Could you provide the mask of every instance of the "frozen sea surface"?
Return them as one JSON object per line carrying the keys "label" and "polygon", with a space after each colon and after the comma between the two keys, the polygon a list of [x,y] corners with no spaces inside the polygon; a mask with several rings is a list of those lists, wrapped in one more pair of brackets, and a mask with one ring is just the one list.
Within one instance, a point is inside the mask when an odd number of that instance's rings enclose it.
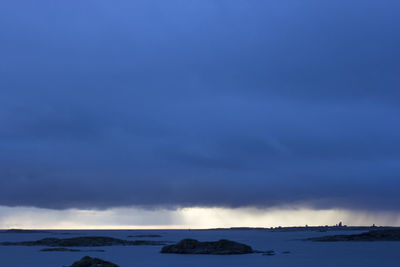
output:
{"label": "frozen sea surface", "polygon": [[[250,245],[257,250],[275,250],[276,256],[264,256],[260,254],[238,255],[188,255],[160,254],[161,246],[119,246],[88,248],[77,248],[80,249],[104,249],[106,252],[41,252],[42,247],[6,246],[0,246],[0,267],[56,267],[69,266],[75,261],[86,255],[99,258],[116,263],[122,267],[139,266],[187,266],[191,267],[218,266],[326,266],[395,266],[400,267],[400,242],[317,242],[301,241],[296,239],[334,234],[345,234],[360,233],[360,231],[330,232],[323,233],[306,231],[302,232],[271,232],[263,230],[250,230],[112,230],[52,231],[48,233],[0,233],[0,242],[7,241],[30,241],[48,237],[68,238],[78,236],[107,236],[130,240],[163,240],[176,242],[185,238],[193,238],[202,241],[213,241],[221,239],[227,239],[244,243]],[[161,237],[127,237],[131,235],[144,235],[161,235]],[[289,254],[281,253],[290,250]]]}

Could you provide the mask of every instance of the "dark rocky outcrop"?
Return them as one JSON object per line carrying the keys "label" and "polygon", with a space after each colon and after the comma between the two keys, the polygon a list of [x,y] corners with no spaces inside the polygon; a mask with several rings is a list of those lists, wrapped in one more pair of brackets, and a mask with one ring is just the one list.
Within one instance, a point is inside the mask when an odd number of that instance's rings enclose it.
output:
{"label": "dark rocky outcrop", "polygon": [[305,239],[310,241],[325,242],[348,241],[400,241],[400,229],[391,229],[389,230],[372,230],[364,233],[351,235],[335,235],[319,237]]}
{"label": "dark rocky outcrop", "polygon": [[90,252],[105,252],[105,250],[85,250],[77,249],[61,248],[45,248],[40,250],[40,251],[45,252],[83,252],[81,251]]}
{"label": "dark rocky outcrop", "polygon": [[40,230],[21,229],[7,229],[9,230],[1,231],[0,233],[15,233],[19,234],[36,233],[51,233],[50,231]]}
{"label": "dark rocky outcrop", "polygon": [[87,247],[110,246],[120,245],[124,246],[147,245],[165,245],[167,242],[157,241],[137,240],[131,241],[114,238],[109,237],[95,236],[89,236],[87,237],[79,237],[62,239],[58,238],[45,238],[40,240],[34,241],[10,242],[4,242],[0,243],[2,245],[9,246],[13,245],[24,246],[37,246],[60,247]]}
{"label": "dark rocky outcrop", "polygon": [[76,249],[60,248],[43,248],[45,249],[41,249],[40,251],[45,252],[81,252],[81,250],[80,249]]}
{"label": "dark rocky outcrop", "polygon": [[253,250],[250,246],[240,243],[223,239],[218,241],[212,242],[200,242],[196,240],[192,239],[185,239],[174,245],[167,245],[162,248],[161,253],[191,254],[212,254],[219,255],[240,254],[244,254],[253,253]]}
{"label": "dark rocky outcrop", "polygon": [[113,263],[96,258],[92,258],[88,256],[85,256],[80,260],[73,263],[70,267],[119,267],[119,266]]}
{"label": "dark rocky outcrop", "polygon": [[266,256],[274,256],[275,255],[275,251],[273,250],[270,250],[266,251],[261,255]]}

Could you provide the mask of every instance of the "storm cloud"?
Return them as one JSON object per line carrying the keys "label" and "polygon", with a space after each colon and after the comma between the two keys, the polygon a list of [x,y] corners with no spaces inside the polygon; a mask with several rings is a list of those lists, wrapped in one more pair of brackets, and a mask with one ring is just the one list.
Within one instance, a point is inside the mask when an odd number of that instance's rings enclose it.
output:
{"label": "storm cloud", "polygon": [[154,207],[191,207],[195,206],[222,207],[301,205],[318,208],[329,208],[398,210],[400,179],[400,22],[398,1],[191,1],[9,1],[0,2],[0,206],[30,206],[55,209],[84,208],[100,209],[127,206]]}

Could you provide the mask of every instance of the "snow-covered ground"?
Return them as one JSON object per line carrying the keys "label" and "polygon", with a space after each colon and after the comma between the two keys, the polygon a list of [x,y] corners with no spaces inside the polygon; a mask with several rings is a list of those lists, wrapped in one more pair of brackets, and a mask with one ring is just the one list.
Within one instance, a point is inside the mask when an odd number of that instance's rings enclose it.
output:
{"label": "snow-covered ground", "polygon": [[[116,263],[122,267],[139,266],[187,266],[191,267],[202,266],[309,266],[396,266],[400,266],[400,242],[313,242],[296,240],[303,238],[334,234],[350,234],[359,232],[329,232],[325,233],[313,232],[270,232],[262,230],[161,230],[81,231],[67,231],[63,230],[50,233],[0,233],[0,242],[7,241],[30,241],[48,237],[68,238],[78,236],[107,236],[130,240],[155,240],[178,241],[184,238],[193,238],[202,241],[215,241],[223,238],[244,243],[250,245],[257,250],[274,250],[277,254],[273,256],[264,256],[260,254],[238,255],[186,255],[164,254],[159,253],[162,246],[120,246],[89,248],[78,248],[82,249],[104,249],[106,252],[41,252],[42,247],[0,246],[0,267],[56,267],[69,266],[75,261],[86,255],[99,258]],[[163,236],[155,238],[147,237],[139,238],[127,236],[140,234],[157,234]],[[291,251],[284,255],[283,251]]]}

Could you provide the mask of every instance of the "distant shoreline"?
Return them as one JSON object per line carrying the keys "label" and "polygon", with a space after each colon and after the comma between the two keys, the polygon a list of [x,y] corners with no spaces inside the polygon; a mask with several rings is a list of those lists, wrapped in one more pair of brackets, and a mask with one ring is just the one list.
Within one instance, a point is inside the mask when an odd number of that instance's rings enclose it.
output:
{"label": "distant shoreline", "polygon": [[218,230],[226,231],[249,230],[255,230],[275,232],[286,232],[309,231],[317,232],[338,231],[360,231],[377,230],[381,230],[400,229],[400,226],[345,226],[308,226],[272,227],[238,227],[216,228],[199,229],[193,228],[187,228],[165,229],[161,228],[147,229],[22,229],[16,228],[4,229],[0,229],[0,233],[50,233],[53,231],[161,231],[179,230],[186,231],[184,230],[197,231],[214,231]]}

